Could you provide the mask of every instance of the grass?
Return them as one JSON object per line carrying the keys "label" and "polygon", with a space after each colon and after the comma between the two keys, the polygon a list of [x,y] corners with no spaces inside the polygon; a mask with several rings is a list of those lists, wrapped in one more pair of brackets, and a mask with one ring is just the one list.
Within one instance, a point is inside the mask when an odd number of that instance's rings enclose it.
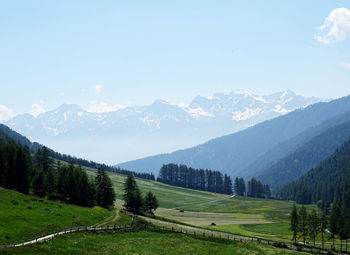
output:
{"label": "grass", "polygon": [[52,233],[68,228],[76,226],[92,225],[101,221],[110,216],[116,213],[99,207],[87,208],[66,204],[62,202],[43,199],[34,196],[30,196],[6,189],[0,187],[0,245],[4,244],[15,243],[32,240],[37,237]]}
{"label": "grass", "polygon": [[186,211],[182,212],[178,211],[180,210],[159,208],[156,212],[157,216],[164,217],[173,220],[186,223],[187,224],[204,227],[205,226],[210,226],[212,222],[218,225],[243,224],[258,224],[269,223],[269,221],[265,220],[262,215],[256,214],[243,214],[221,213],[199,212]]}
{"label": "grass", "polygon": [[[162,217],[174,221],[200,227],[208,227],[213,222],[217,225],[214,229],[232,233],[258,236],[263,237],[271,237],[276,240],[289,238],[290,234],[289,227],[289,215],[292,209],[293,202],[285,201],[239,197],[233,197],[226,195],[175,187],[154,181],[150,181],[136,178],[140,190],[144,193],[151,191],[155,194],[159,202],[160,206],[156,213],[158,217]],[[120,174],[108,173],[111,179],[118,198],[122,199],[124,181],[126,177]],[[96,176],[96,170],[90,168],[86,168],[87,173],[91,176]],[[308,210],[316,206],[307,206]],[[184,210],[184,213],[180,213],[179,210]]]}
{"label": "grass", "polygon": [[[289,216],[294,202],[268,199],[262,199],[243,197],[237,196],[233,198],[227,195],[219,194],[176,187],[153,181],[136,178],[140,190],[144,193],[151,191],[157,196],[160,206],[155,214],[160,218],[168,219],[168,221],[181,222],[189,225],[237,234],[248,235],[280,241],[287,242],[291,242],[291,233],[289,229]],[[121,199],[123,192],[123,184],[126,177],[122,175],[113,173],[108,173],[111,179],[118,198]],[[96,175],[96,170],[90,168],[86,168],[88,174],[92,176]],[[317,207],[310,205],[306,208],[310,210]],[[218,226],[212,227],[210,226],[213,221]],[[180,213],[179,210],[184,210],[184,213]]]}
{"label": "grass", "polygon": [[26,247],[0,250],[0,254],[34,254],[58,254],[62,255],[69,254],[99,254],[103,255],[114,254],[189,254],[193,255],[218,254],[224,255],[227,254],[253,254],[258,255],[301,254],[303,253],[296,252],[255,243],[242,243],[225,240],[196,238],[179,234],[150,232],[142,231],[144,232],[118,234],[76,233],[58,237],[49,242]]}

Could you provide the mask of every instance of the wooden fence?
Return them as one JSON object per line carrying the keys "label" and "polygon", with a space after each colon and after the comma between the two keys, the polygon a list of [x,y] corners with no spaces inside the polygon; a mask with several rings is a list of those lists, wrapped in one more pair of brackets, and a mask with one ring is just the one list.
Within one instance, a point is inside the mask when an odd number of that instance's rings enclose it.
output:
{"label": "wooden fence", "polygon": [[139,230],[146,230],[150,231],[178,233],[189,235],[200,238],[218,238],[241,242],[253,242],[267,245],[271,245],[276,247],[281,248],[292,250],[312,253],[319,254],[350,254],[346,251],[338,251],[326,249],[319,248],[301,244],[300,245],[288,244],[281,242],[258,238],[256,237],[242,236],[234,234],[210,231],[207,231],[203,229],[198,229],[198,231],[193,230],[181,229],[177,229],[173,227],[164,226],[160,227],[153,225],[146,225],[141,228],[136,229],[130,225],[119,226],[113,225],[115,226],[92,227],[84,226],[80,227],[76,227],[68,229],[55,233],[41,237],[35,239],[30,241],[16,244],[9,244],[0,246],[0,248],[7,248],[28,246],[37,243],[49,241],[53,239],[54,237],[66,234],[78,232],[103,231],[110,231],[116,233],[120,233],[131,232]]}
{"label": "wooden fence", "polygon": [[123,226],[117,226],[115,225],[113,226],[93,227],[83,226],[71,228],[55,233],[40,237],[34,239],[30,241],[16,244],[8,244],[0,246],[0,248],[8,248],[19,247],[28,246],[36,243],[45,242],[53,239],[54,237],[66,234],[78,232],[101,231],[123,232],[130,232],[135,230],[130,226],[125,225]]}

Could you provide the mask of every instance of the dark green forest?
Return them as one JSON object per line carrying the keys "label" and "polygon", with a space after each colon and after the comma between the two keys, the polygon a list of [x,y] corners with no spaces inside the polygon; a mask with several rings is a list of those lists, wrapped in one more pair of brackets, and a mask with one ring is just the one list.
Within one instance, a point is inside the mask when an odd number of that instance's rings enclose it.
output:
{"label": "dark green forest", "polygon": [[[93,161],[89,161],[81,158],[73,157],[74,156],[59,153],[49,148],[46,148],[50,157],[59,160],[67,162],[72,162],[73,164],[92,168],[96,169],[101,168],[105,169],[107,171],[125,175],[133,175],[136,177],[149,180],[155,180],[154,174],[144,173],[139,173],[120,168],[121,167],[114,167],[103,164],[97,163]],[[18,144],[23,146],[27,146],[31,152],[31,153],[35,153],[44,146],[38,143],[34,142],[33,143],[28,139],[24,136],[12,130],[8,127],[6,125],[0,124],[0,137],[5,141],[13,141]]]}
{"label": "dark green forest", "polygon": [[172,164],[162,165],[159,174],[157,181],[171,185],[181,187],[212,192],[226,194],[232,194],[232,182],[231,177],[218,171],[214,171],[206,169],[196,169],[182,165]]}
{"label": "dark green forest", "polygon": [[241,196],[245,196],[259,198],[271,198],[271,191],[269,185],[263,183],[254,178],[248,181],[247,185],[246,185],[244,180],[245,179],[236,177],[234,183],[234,190],[237,195]]}
{"label": "dark green forest", "polygon": [[99,169],[96,179],[89,178],[81,166],[77,167],[72,162],[68,164],[55,163],[50,156],[50,151],[45,147],[41,147],[34,153],[27,147],[17,143],[7,136],[3,134],[0,140],[0,186],[26,194],[33,194],[42,197],[47,197],[50,199],[58,199],[73,204],[90,207],[96,205],[107,207],[113,205],[115,194],[108,176],[102,168]]}
{"label": "dark green forest", "polygon": [[309,172],[297,180],[282,187],[276,192],[276,198],[294,200],[299,203],[305,204],[318,203],[321,208],[325,208],[345,194],[347,194],[350,189],[350,139],[332,155],[330,156],[315,168],[310,170]]}

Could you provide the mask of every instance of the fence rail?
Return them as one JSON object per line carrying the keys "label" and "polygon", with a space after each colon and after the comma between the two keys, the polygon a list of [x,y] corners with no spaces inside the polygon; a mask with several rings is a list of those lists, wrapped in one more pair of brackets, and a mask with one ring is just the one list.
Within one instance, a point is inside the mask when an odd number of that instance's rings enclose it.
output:
{"label": "fence rail", "polygon": [[33,239],[33,240],[16,244],[11,244],[1,245],[0,248],[7,248],[20,247],[27,246],[38,243],[43,242],[45,242],[53,239],[54,237],[66,234],[78,232],[101,231],[125,232],[131,232],[134,230],[131,226],[123,225],[125,226],[120,226],[112,225],[114,226],[93,227],[83,226],[70,228],[62,231],[51,234]]}
{"label": "fence rail", "polygon": [[[241,235],[210,231],[202,229],[197,229],[197,231],[193,229],[191,230],[183,228],[176,228],[168,226],[145,225],[142,229],[144,230],[166,232],[179,233],[187,235],[191,235],[196,237],[213,238],[218,238],[236,241],[241,242],[252,242],[264,244],[286,249],[305,252],[320,254],[339,254],[339,252],[342,254],[350,254],[346,251],[324,249],[317,247],[309,246],[301,244],[297,245],[293,244],[287,244],[282,242],[263,239],[256,237],[241,236]],[[32,245],[37,243],[49,241],[53,239],[54,237],[66,234],[78,232],[88,232],[109,231],[118,233],[132,232],[138,230],[130,225],[119,226],[113,225],[114,226],[93,227],[83,226],[71,228],[62,231],[37,238],[33,239],[33,240],[16,244],[9,244],[0,246],[0,248],[7,248],[20,247]]]}

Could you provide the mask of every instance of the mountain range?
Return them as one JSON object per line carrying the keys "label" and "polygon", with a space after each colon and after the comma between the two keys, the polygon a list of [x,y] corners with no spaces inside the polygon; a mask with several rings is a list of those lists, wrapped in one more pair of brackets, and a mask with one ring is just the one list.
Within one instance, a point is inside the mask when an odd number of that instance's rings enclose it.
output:
{"label": "mountain range", "polygon": [[[282,116],[258,124],[245,130],[211,140],[205,143],[188,149],[176,151],[169,154],[162,154],[128,162],[118,165],[127,169],[143,171],[149,171],[157,173],[162,164],[172,163],[183,164],[196,168],[205,168],[219,170],[232,176],[255,177],[258,175],[263,179],[264,175],[267,181],[269,174],[272,176],[277,173],[284,177],[292,176],[285,173],[286,169],[294,172],[293,178],[295,179],[314,165],[321,161],[335,150],[349,135],[346,129],[346,120],[349,119],[350,103],[350,95],[333,101],[314,104],[305,108],[297,110]],[[291,167],[279,167],[275,172],[271,170],[271,166],[287,157],[295,152],[301,153],[303,145],[309,152],[316,151],[319,155],[313,158],[314,162],[308,162],[306,168],[300,169]],[[322,151],[316,146],[320,146],[328,146]],[[312,142],[312,146],[305,146],[308,142]],[[284,182],[294,180],[287,178]],[[329,134],[331,139],[326,139]],[[317,138],[318,134],[323,136]],[[281,181],[278,185],[283,185]],[[332,139],[339,136],[336,140]]]}
{"label": "mountain range", "polygon": [[228,94],[216,93],[209,97],[196,96],[189,104],[172,104],[159,99],[149,106],[133,106],[118,110],[114,112],[98,113],[88,112],[76,105],[65,104],[54,110],[43,113],[35,117],[29,114],[25,114],[16,116],[5,123],[14,130],[57,151],[110,164],[161,153],[170,152],[202,143],[210,139],[239,131],[265,121],[324,100],[316,97],[307,98],[297,95],[289,90],[265,96],[258,96],[244,90],[237,90]]}

